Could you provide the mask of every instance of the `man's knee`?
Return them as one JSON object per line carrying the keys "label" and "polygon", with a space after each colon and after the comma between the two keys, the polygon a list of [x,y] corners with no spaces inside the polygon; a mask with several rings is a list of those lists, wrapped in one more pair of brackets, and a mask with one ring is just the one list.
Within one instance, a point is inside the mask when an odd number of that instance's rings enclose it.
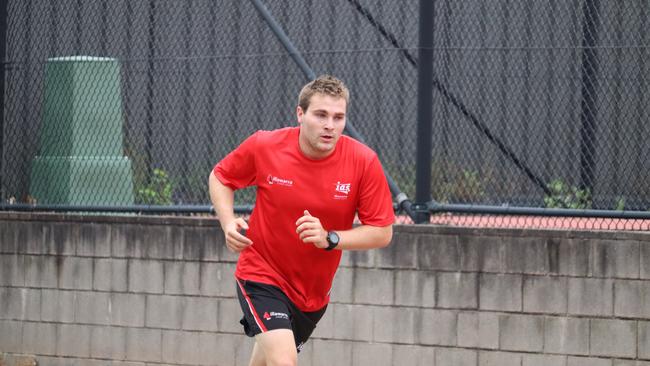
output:
{"label": "man's knee", "polygon": [[297,364],[297,358],[290,355],[276,355],[272,357],[267,357],[267,366],[296,366]]}

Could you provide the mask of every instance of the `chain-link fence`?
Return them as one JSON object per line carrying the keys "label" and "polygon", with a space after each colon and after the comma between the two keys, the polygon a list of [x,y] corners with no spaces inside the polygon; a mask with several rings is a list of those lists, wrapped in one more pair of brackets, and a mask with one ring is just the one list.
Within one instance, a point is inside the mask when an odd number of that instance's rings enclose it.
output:
{"label": "chain-link fence", "polygon": [[[125,207],[136,205],[192,206],[209,204],[205,182],[212,166],[253,131],[293,125],[297,93],[307,79],[249,1],[235,0],[8,0],[6,42],[0,185],[2,202],[68,205],[103,205]],[[432,198],[441,203],[493,206],[646,211],[650,208],[650,149],[649,140],[648,49],[650,5],[646,0],[610,1],[576,1],[470,0],[466,1],[435,1],[434,40]],[[262,0],[316,74],[331,73],[343,79],[353,92],[348,119],[380,156],[386,170],[405,193],[414,197],[417,93],[418,0],[391,2],[363,0]],[[253,204],[254,192],[250,189],[236,195],[238,204]]]}

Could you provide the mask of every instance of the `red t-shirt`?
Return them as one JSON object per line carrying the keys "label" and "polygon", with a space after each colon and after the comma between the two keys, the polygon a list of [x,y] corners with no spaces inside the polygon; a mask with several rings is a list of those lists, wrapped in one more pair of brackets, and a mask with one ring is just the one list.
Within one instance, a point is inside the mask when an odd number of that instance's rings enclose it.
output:
{"label": "red t-shirt", "polygon": [[393,206],[389,188],[380,163],[376,155],[370,148],[347,136],[341,136],[332,154],[322,160],[314,160],[305,156],[300,149],[298,140],[299,126],[271,131],[257,131],[216,165],[213,171],[221,183],[235,190],[249,186],[257,186],[256,203],[249,222],[249,229],[246,234],[252,241],[252,245],[240,253],[235,274],[238,278],[279,286],[301,311],[315,311],[328,304],[331,285],[341,257],[340,250],[327,251],[301,241],[296,231],[295,223],[305,210],[320,220],[325,230],[351,230],[356,212],[361,223],[374,226],[385,226],[394,223]]}

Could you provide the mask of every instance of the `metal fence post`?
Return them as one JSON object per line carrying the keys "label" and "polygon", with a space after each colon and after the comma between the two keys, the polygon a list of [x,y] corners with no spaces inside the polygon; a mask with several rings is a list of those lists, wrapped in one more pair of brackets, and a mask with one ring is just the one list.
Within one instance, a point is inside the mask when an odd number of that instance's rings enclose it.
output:
{"label": "metal fence post", "polygon": [[144,150],[145,148],[146,169],[145,182],[149,183],[153,171],[152,164],[153,134],[154,112],[154,87],[155,80],[154,75],[156,64],[155,59],[157,55],[155,50],[156,42],[155,15],[155,0],[150,0],[148,5],[148,21],[147,28],[148,32],[147,43],[147,63],[146,96],[146,102],[145,143]]}
{"label": "metal fence post", "polygon": [[5,144],[4,137],[4,125],[5,103],[5,81],[6,75],[5,75],[8,64],[6,48],[7,28],[7,18],[8,14],[7,5],[8,1],[0,1],[0,202],[4,200],[5,194],[4,184],[2,178],[5,174],[4,167],[4,148]]}
{"label": "metal fence post", "polygon": [[600,5],[599,0],[591,0],[584,3],[583,9],[584,25],[583,23],[582,54],[581,127],[580,134],[581,138],[580,147],[580,189],[587,189],[593,193],[595,147],[596,123],[596,106],[598,81],[597,76],[598,70],[596,48],[598,41],[598,25],[600,17]]}
{"label": "metal fence post", "polygon": [[417,113],[418,122],[417,126],[416,169],[416,196],[415,201],[416,223],[429,223],[430,213],[426,205],[431,199],[431,171],[432,149],[432,105],[433,53],[433,21],[434,7],[433,0],[420,0],[419,29],[418,66],[418,90]]}

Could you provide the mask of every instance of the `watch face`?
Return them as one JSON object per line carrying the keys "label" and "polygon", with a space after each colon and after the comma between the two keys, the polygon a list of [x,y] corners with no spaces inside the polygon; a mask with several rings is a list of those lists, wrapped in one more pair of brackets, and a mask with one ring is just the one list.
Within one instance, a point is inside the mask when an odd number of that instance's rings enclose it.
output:
{"label": "watch face", "polygon": [[329,232],[327,238],[330,243],[334,244],[338,244],[339,241],[339,237],[337,233],[335,232]]}

